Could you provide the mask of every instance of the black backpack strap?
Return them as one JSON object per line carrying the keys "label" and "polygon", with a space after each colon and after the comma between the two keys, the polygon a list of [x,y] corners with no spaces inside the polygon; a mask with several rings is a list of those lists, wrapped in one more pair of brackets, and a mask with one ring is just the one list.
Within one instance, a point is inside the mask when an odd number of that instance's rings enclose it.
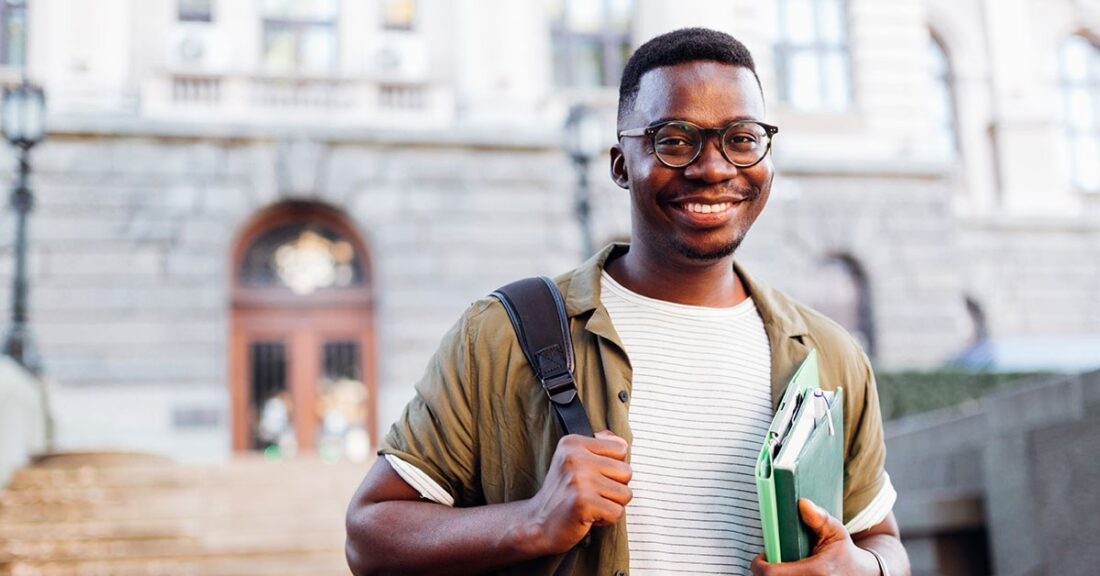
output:
{"label": "black backpack strap", "polygon": [[[564,434],[594,436],[589,418],[578,394],[574,371],[574,354],[567,316],[561,294],[556,285],[547,277],[534,277],[511,283],[492,293],[503,305],[509,316],[524,354],[549,398]],[[590,538],[590,534],[563,556],[553,576],[570,576],[574,571],[580,548],[588,545]]]}
{"label": "black backpack strap", "polygon": [[492,293],[503,305],[509,316],[524,354],[548,396],[564,433],[594,436],[587,413],[578,395],[574,373],[574,354],[564,302],[556,285],[547,277],[534,277],[511,283]]}

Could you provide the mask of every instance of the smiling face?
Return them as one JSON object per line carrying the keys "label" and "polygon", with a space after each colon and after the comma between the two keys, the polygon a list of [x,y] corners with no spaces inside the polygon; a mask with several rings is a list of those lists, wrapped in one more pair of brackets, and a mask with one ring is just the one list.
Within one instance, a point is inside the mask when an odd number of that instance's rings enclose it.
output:
{"label": "smiling face", "polygon": [[[711,263],[729,256],[735,251],[766,204],[774,172],[770,154],[750,168],[737,168],[722,155],[717,137],[711,134],[697,160],[683,168],[668,168],[656,158],[650,137],[625,137],[612,149],[611,160],[612,177],[619,186],[630,190],[632,209],[632,245],[641,249],[648,257],[687,264]],[[705,128],[723,127],[736,120],[763,120],[764,104],[760,89],[751,71],[743,67],[708,61],[696,61],[653,69],[642,75],[633,111],[623,117],[619,130],[637,128],[668,120],[685,120]]]}

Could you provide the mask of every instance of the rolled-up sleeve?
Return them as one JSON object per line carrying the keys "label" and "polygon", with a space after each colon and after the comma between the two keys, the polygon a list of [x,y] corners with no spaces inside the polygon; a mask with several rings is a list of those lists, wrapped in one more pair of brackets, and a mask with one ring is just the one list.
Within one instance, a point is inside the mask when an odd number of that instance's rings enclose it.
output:
{"label": "rolled-up sleeve", "polygon": [[406,406],[401,416],[392,426],[384,439],[378,455],[396,457],[419,470],[450,493],[456,505],[468,504],[474,493],[473,485],[476,477],[476,394],[472,387],[476,382],[469,325],[480,309],[475,305],[470,308],[446,334],[416,388],[416,395]]}
{"label": "rolled-up sleeve", "polygon": [[[860,365],[852,379],[862,380],[863,395],[851,395],[852,405],[847,406],[846,418],[852,417],[854,426],[847,448],[847,458],[845,466],[843,521],[847,524],[860,517],[853,527],[859,527],[867,522],[867,514],[860,515],[871,508],[877,508],[873,515],[880,516],[879,521],[889,513],[894,500],[892,487],[885,469],[885,449],[883,425],[876,384],[869,360],[860,352]],[[884,495],[888,501],[882,512]]]}

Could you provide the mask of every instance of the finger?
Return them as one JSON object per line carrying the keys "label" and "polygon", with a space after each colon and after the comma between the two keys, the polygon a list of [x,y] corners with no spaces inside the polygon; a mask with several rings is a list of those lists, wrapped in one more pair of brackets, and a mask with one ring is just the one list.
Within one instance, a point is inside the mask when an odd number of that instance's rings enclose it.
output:
{"label": "finger", "polygon": [[807,498],[801,498],[798,503],[803,521],[818,537],[819,543],[848,537],[848,533],[841,522]]}
{"label": "finger", "polygon": [[605,430],[602,430],[594,434],[595,438],[614,440],[621,443],[624,447],[628,444],[624,439],[617,435],[609,429]]}
{"label": "finger", "polygon": [[754,558],[751,564],[751,571],[754,576],[761,576],[766,574],[771,565],[766,562],[765,552],[762,552]]}
{"label": "finger", "polygon": [[630,502],[632,498],[632,490],[627,486],[621,483],[606,478],[602,478],[596,482],[595,486],[598,494],[602,497],[611,501],[619,505],[624,506]]}
{"label": "finger", "polygon": [[597,433],[594,439],[587,439],[586,447],[593,453],[613,458],[617,460],[625,460],[628,450],[628,446],[625,440],[615,435],[609,431],[602,431]]}
{"label": "finger", "polygon": [[610,458],[604,458],[601,463],[600,474],[604,477],[623,485],[627,484],[631,481],[633,473],[630,465],[622,461]]}
{"label": "finger", "polygon": [[584,452],[612,458],[619,460],[624,460],[626,455],[626,444],[621,438],[611,436],[604,438],[596,438],[575,434],[570,434],[562,437],[558,444],[556,451],[564,454],[574,452]]}
{"label": "finger", "polygon": [[592,503],[592,510],[594,514],[592,518],[593,524],[604,526],[617,523],[622,517],[625,510],[625,506],[601,497]]}
{"label": "finger", "polygon": [[[809,574],[823,574],[821,567],[813,556],[797,561],[791,561],[779,563],[769,563],[766,559],[766,555],[762,552],[752,560],[751,569],[753,576],[805,576]],[[831,574],[837,572],[825,570],[825,573]]]}
{"label": "finger", "polygon": [[594,437],[601,440],[607,440],[615,442],[620,445],[624,450],[628,448],[628,444],[625,439],[615,434],[610,430],[603,430],[595,433]]}

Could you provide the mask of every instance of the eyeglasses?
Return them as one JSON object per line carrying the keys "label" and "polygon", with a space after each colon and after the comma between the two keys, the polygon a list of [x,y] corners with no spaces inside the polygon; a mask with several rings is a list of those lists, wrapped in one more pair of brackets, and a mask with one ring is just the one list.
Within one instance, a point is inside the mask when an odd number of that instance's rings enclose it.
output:
{"label": "eyeglasses", "polygon": [[678,120],[672,120],[654,124],[647,127],[620,131],[617,137],[651,137],[655,156],[665,165],[672,168],[687,167],[699,157],[710,133],[718,134],[720,151],[727,161],[739,168],[748,168],[760,162],[770,150],[771,139],[778,131],[779,127],[755,121],[736,121],[722,128],[702,128],[690,122]]}

